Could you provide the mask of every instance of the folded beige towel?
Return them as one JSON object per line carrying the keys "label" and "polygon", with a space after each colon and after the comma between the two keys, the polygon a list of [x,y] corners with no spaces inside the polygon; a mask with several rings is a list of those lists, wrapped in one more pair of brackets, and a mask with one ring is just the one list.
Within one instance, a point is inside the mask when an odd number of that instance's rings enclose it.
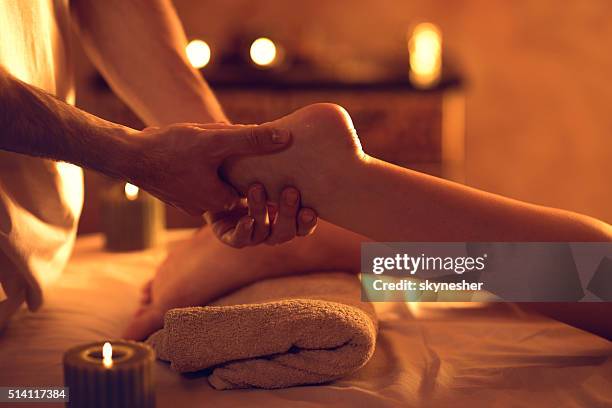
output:
{"label": "folded beige towel", "polygon": [[164,328],[151,336],[148,341],[155,349],[159,359],[171,362],[172,368],[180,372],[191,372],[213,367],[209,382],[215,389],[229,389],[255,387],[268,389],[328,382],[351,373],[366,364],[374,352],[377,330],[377,320],[371,304],[360,301],[360,284],[356,276],[343,273],[324,273],[273,279],[259,282],[244,288],[216,302],[213,306],[174,309],[166,312]]}

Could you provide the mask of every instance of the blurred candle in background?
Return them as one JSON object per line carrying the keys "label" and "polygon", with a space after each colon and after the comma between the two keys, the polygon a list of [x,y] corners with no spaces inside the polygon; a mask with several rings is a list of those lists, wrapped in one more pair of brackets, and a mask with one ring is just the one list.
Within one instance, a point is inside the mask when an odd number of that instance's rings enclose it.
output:
{"label": "blurred candle in background", "polygon": [[124,187],[124,191],[127,199],[130,201],[136,200],[138,197],[139,192],[139,188],[136,186],[132,184],[128,183],[126,183]]}
{"label": "blurred candle in background", "polygon": [[273,65],[277,62],[277,58],[278,50],[276,44],[270,39],[265,37],[261,37],[253,41],[250,48],[250,57],[253,62],[257,65],[261,67],[268,67]]}
{"label": "blurred candle in background", "polygon": [[102,218],[106,249],[113,251],[130,251],[147,249],[156,245],[162,240],[165,227],[165,207],[161,202],[146,192],[141,190],[136,186],[129,183],[114,184],[102,197]]}
{"label": "blurred candle in background", "polygon": [[205,67],[210,62],[211,56],[211,51],[210,47],[207,43],[201,40],[197,39],[191,41],[186,47],[186,54],[188,59],[190,63],[194,68],[199,69]]}
{"label": "blurred candle in background", "polygon": [[409,37],[408,42],[410,67],[409,76],[411,82],[415,87],[423,89],[431,88],[438,84],[441,76],[442,58],[442,41],[440,29],[435,25],[431,23],[420,23],[414,29]]}

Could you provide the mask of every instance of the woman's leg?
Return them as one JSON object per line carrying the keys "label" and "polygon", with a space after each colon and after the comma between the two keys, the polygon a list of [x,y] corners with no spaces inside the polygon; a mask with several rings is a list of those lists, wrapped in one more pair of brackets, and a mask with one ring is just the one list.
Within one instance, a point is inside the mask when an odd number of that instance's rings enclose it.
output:
{"label": "woman's leg", "polygon": [[126,338],[142,339],[163,326],[163,317],[166,311],[172,308],[205,305],[226,294],[257,281],[277,277],[299,274],[329,271],[344,271],[356,274],[360,268],[360,245],[366,238],[321,220],[315,234],[275,246],[262,245],[239,249],[233,248],[219,241],[209,227],[202,228],[193,236],[170,249],[169,254],[157,271],[152,281],[144,287],[140,308],[123,334]]}
{"label": "woman's leg", "polygon": [[[321,218],[379,241],[565,241],[569,242],[612,241],[612,226],[587,216],[562,210],[521,202],[395,166],[370,157],[363,152],[349,116],[341,107],[329,104],[317,104],[302,109],[271,123],[276,127],[290,129],[295,143],[287,150],[272,156],[234,159],[225,165],[225,174],[232,184],[242,189],[253,181],[261,181],[269,191],[278,191],[286,185],[295,185],[302,193],[303,204],[315,209]],[[565,322],[612,339],[612,324],[604,318],[609,314],[612,303],[532,303],[524,305],[526,309],[542,313]]]}
{"label": "woman's leg", "polygon": [[224,174],[229,181],[243,191],[253,182],[261,182],[274,197],[284,186],[293,185],[302,193],[302,205],[315,209],[320,217],[333,223],[378,241],[612,241],[612,227],[591,217],[557,209],[534,205],[489,193],[396,166],[368,156],[363,152],[349,116],[340,106],[329,104],[317,104],[309,106],[264,126],[288,129],[292,132],[293,144],[289,149],[274,155],[233,159],[224,165]]}

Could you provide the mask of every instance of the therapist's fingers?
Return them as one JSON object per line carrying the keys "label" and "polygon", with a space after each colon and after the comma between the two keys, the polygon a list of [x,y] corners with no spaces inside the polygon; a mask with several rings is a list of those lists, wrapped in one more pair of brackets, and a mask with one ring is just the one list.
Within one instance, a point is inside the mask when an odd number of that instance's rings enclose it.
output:
{"label": "therapist's fingers", "polygon": [[299,210],[297,221],[297,236],[306,236],[311,234],[315,230],[317,223],[318,219],[317,215],[313,209],[307,208],[303,208]]}
{"label": "therapist's fingers", "polygon": [[278,204],[278,212],[272,225],[270,235],[266,243],[274,245],[286,242],[294,238],[297,233],[297,228],[296,217],[298,212],[300,200],[300,195],[298,190],[292,187],[288,187],[282,191],[280,201]]}
{"label": "therapist's fingers", "polygon": [[215,236],[222,241],[227,243],[228,240],[240,219],[244,217],[247,213],[247,208],[241,204],[230,211],[223,211],[217,212],[209,211],[204,214],[204,217],[206,221],[210,226]]}
{"label": "therapist's fingers", "polygon": [[263,185],[259,184],[250,185],[248,192],[248,208],[249,216],[254,219],[254,227],[250,244],[255,245],[264,241],[268,236],[270,227],[267,206],[267,196]]}
{"label": "therapist's fingers", "polygon": [[228,231],[221,236],[221,240],[228,245],[237,248],[242,248],[246,246],[250,245],[255,221],[252,217],[247,215],[243,217],[236,223],[235,228]]}
{"label": "therapist's fingers", "polygon": [[122,337],[126,339],[135,340],[143,340],[159,329],[163,328],[163,322],[164,312],[156,307],[148,306],[150,307],[145,307],[139,310],[123,333]]}

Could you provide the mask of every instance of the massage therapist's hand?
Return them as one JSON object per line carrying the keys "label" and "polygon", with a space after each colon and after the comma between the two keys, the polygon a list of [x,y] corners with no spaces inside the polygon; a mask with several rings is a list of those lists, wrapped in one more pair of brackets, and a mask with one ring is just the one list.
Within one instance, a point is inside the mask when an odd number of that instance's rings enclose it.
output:
{"label": "massage therapist's hand", "polygon": [[317,223],[317,216],[313,209],[300,207],[300,194],[298,190],[292,187],[287,187],[282,191],[279,203],[269,204],[264,186],[258,183],[249,186],[246,199],[233,209],[219,212],[210,211],[205,213],[205,219],[210,226],[214,235],[222,242],[234,248],[240,248],[265,243],[269,245],[280,244],[291,240],[297,236],[306,236],[313,232]]}
{"label": "massage therapist's hand", "polygon": [[199,215],[208,210],[219,211],[236,207],[241,199],[234,189],[219,178],[218,169],[225,158],[242,155],[254,155],[277,152],[288,146],[291,137],[289,131],[255,126],[238,126],[222,124],[190,124],[184,123],[158,128],[148,128],[135,134],[133,140],[137,151],[136,160],[125,164],[127,179],[160,199],[193,215]]}

